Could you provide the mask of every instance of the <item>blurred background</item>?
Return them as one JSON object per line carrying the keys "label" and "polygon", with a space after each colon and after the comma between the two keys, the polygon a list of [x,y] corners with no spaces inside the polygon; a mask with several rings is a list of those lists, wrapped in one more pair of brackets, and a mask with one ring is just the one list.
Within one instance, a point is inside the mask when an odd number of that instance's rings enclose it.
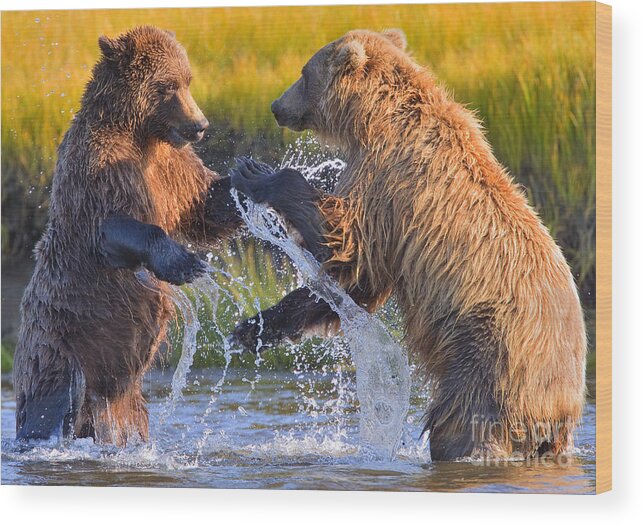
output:
{"label": "blurred background", "polygon": [[[19,319],[19,301],[33,269],[32,250],[45,225],[56,150],[78,107],[83,88],[99,55],[97,40],[102,33],[112,37],[136,25],[149,24],[173,30],[188,52],[194,75],[192,93],[211,123],[206,139],[196,148],[208,166],[224,174],[235,155],[251,155],[274,164],[295,150],[319,147],[295,144],[299,135],[278,128],[269,111],[270,102],[299,77],[301,67],[316,50],[353,28],[380,30],[393,27],[403,28],[416,61],[429,67],[460,102],[477,111],[486,128],[495,153],[527,191],[530,200],[560,244],[572,268],[585,309],[591,350],[587,377],[594,377],[595,245],[595,118],[594,3],[558,3],[302,7],[2,12],[2,161],[2,371],[10,370]],[[216,314],[220,326],[231,328],[240,315],[232,306],[247,305],[245,314],[253,314],[257,306],[250,299],[256,295],[262,308],[272,304],[297,283],[287,261],[261,244],[242,237],[223,247],[216,254],[217,265],[242,278],[247,287],[231,282],[224,285],[233,296],[220,302],[215,313],[202,308],[204,319]],[[195,365],[214,365],[223,363],[219,337],[204,323]],[[265,355],[269,366],[288,367],[292,358],[277,350]],[[395,304],[391,302],[381,314],[397,332]],[[328,359],[313,345],[307,348],[316,364]],[[179,323],[173,330],[173,339],[181,338],[182,328]]]}

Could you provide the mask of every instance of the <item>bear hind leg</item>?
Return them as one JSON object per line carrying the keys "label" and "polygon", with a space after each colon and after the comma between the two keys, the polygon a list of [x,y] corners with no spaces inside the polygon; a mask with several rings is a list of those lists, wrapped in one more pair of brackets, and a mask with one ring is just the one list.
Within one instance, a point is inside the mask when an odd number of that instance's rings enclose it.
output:
{"label": "bear hind leg", "polygon": [[[18,358],[14,374],[17,388],[16,425],[16,440],[49,439],[54,437],[67,438],[74,437],[76,423],[85,393],[85,377],[79,366],[63,357],[58,351],[49,350],[38,353],[26,360]],[[24,367],[25,362],[29,365]]]}
{"label": "bear hind leg", "polygon": [[146,442],[149,437],[149,417],[143,396],[138,385],[133,385],[128,391],[113,397],[92,397],[88,405],[90,420],[85,424],[96,442],[103,444],[115,444],[119,446],[125,446],[128,442],[140,440]]}
{"label": "bear hind leg", "polygon": [[463,457],[478,456],[505,456],[507,447],[505,447],[506,425],[501,413],[497,390],[497,382],[506,361],[506,352],[494,332],[494,318],[492,309],[481,304],[475,311],[463,316],[454,313],[437,322],[432,333],[441,335],[432,341],[429,370],[435,371],[433,398],[427,412],[423,433],[428,431],[432,460],[452,460]]}

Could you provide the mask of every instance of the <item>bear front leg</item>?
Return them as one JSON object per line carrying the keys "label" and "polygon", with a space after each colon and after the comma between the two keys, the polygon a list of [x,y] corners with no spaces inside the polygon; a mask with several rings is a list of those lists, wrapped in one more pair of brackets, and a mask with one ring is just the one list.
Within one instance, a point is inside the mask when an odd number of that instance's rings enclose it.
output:
{"label": "bear front leg", "polygon": [[[340,328],[340,321],[338,316],[331,308],[327,302],[314,296],[309,289],[303,287],[293,291],[287,295],[277,304],[248,319],[242,321],[236,326],[230,338],[230,343],[245,350],[257,352],[286,340],[298,342],[304,338],[312,336],[327,337],[336,335]],[[357,304],[371,313],[384,304],[392,291],[386,290],[379,294],[370,293],[366,283],[362,280],[361,287],[356,286],[349,289],[348,293]]]}
{"label": "bear front leg", "polygon": [[325,221],[319,208],[322,193],[311,185],[298,171],[290,168],[281,169],[276,171],[264,163],[260,163],[248,158],[239,158],[236,165],[230,172],[232,186],[240,192],[257,203],[269,205],[282,215],[288,224],[294,228],[300,236],[302,246],[311,252],[318,261],[323,262],[330,256],[330,252],[325,243],[324,232]]}
{"label": "bear front leg", "polygon": [[230,192],[232,186],[230,177],[224,177],[215,180],[210,186],[202,206],[200,214],[196,214],[197,220],[190,230],[194,238],[198,241],[211,243],[229,237],[242,226],[243,221]]}
{"label": "bear front leg", "polygon": [[140,222],[132,218],[121,216],[112,216],[102,221],[100,229],[101,235],[101,249],[109,266],[113,268],[125,268],[133,270],[143,266],[149,270],[159,279],[176,285],[180,285],[192,281],[205,272],[207,266],[196,255],[189,252],[182,246],[167,235],[160,227]]}
{"label": "bear front leg", "polygon": [[324,300],[315,298],[308,289],[303,287],[293,291],[287,295],[276,305],[265,310],[251,318],[244,320],[237,325],[230,339],[231,345],[253,352],[259,352],[270,346],[278,344],[286,340],[298,343],[304,336],[311,335],[328,336],[336,333],[339,327],[339,319],[337,315]]}

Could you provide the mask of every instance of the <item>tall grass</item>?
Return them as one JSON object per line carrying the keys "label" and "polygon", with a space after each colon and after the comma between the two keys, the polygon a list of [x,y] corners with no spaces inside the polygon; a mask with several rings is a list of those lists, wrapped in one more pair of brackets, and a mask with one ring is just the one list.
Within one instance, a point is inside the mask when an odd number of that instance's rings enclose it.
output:
{"label": "tall grass", "polygon": [[221,171],[236,153],[254,153],[273,161],[296,136],[277,128],[269,112],[269,103],[297,78],[301,67],[315,50],[353,28],[381,29],[398,26],[406,32],[410,49],[421,64],[428,65],[460,101],[479,111],[497,156],[526,187],[532,202],[565,250],[580,286],[584,301],[592,305],[595,267],[595,112],[594,9],[593,3],[531,3],[517,4],[363,6],[13,12],[2,13],[2,247],[4,255],[28,253],[44,223],[56,148],[78,107],[82,89],[98,56],[96,41],[100,34],[115,35],[138,24],[151,24],[174,30],[188,51],[194,72],[193,94],[212,123],[210,137],[200,151],[208,163]]}

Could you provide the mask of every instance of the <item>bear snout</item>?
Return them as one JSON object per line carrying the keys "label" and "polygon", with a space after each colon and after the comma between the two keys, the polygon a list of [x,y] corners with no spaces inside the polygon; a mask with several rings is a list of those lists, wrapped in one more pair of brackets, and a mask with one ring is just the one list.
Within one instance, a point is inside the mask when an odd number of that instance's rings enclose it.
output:
{"label": "bear snout", "polygon": [[209,121],[204,117],[198,121],[194,124],[194,126],[196,133],[203,133],[209,126]]}
{"label": "bear snout", "polygon": [[294,120],[292,118],[284,109],[281,99],[276,99],[271,105],[271,110],[275,119],[280,127],[287,127],[293,129]]}
{"label": "bear snout", "polygon": [[272,102],[271,106],[271,110],[276,120],[279,122],[279,117],[281,112],[281,108],[279,103],[279,99],[277,99]]}
{"label": "bear snout", "polygon": [[182,137],[189,142],[194,143],[200,141],[203,137],[206,130],[209,126],[209,121],[204,117],[195,121],[191,121],[180,127],[179,132]]}
{"label": "bear snout", "polygon": [[198,121],[194,123],[193,127],[196,141],[195,139],[194,143],[200,141],[203,137],[206,130],[209,126],[209,121],[204,117]]}

